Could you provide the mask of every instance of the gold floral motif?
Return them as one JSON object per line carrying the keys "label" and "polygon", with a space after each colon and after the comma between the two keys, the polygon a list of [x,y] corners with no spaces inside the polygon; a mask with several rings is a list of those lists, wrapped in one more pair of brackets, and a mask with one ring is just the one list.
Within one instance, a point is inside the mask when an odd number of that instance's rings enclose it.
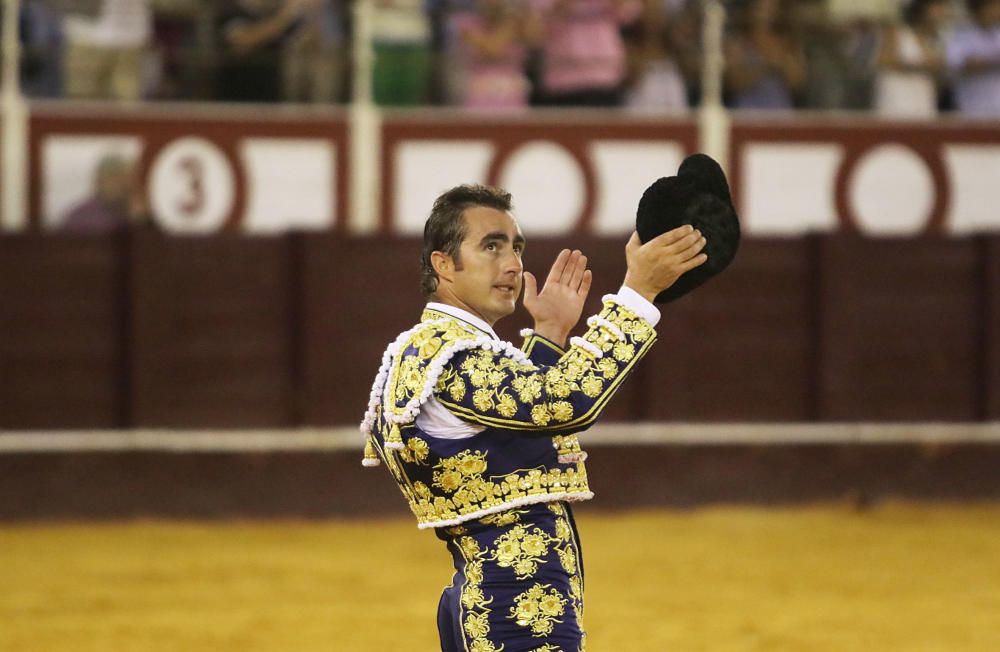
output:
{"label": "gold floral motif", "polygon": [[480,548],[476,540],[469,536],[464,536],[459,539],[458,545],[466,557],[473,558],[477,556],[480,552]]}
{"label": "gold floral motif", "polygon": [[604,388],[604,382],[594,374],[588,374],[581,383],[581,388],[584,394],[590,398],[595,398],[601,394]]}
{"label": "gold floral motif", "polygon": [[486,371],[475,367],[469,374],[469,380],[472,385],[477,388],[483,388],[486,386],[488,377]]}
{"label": "gold floral motif", "polygon": [[530,628],[533,636],[546,636],[552,633],[555,624],[563,622],[557,618],[564,614],[567,600],[558,590],[547,584],[535,583],[532,587],[515,598],[508,617],[516,622],[520,626]]}
{"label": "gold floral motif", "polygon": [[406,443],[405,447],[399,451],[400,457],[405,461],[411,463],[421,464],[425,463],[430,451],[429,446],[426,441],[418,437],[411,437]]}
{"label": "gold floral motif", "polygon": [[551,414],[545,404],[537,404],[532,409],[531,414],[532,422],[540,426],[545,426],[551,421]]}
{"label": "gold floral motif", "polygon": [[493,598],[487,599],[481,587],[483,580],[483,565],[482,558],[485,553],[472,537],[463,537],[458,544],[466,563],[464,571],[465,581],[461,591],[460,602],[466,610],[462,627],[469,638],[468,649],[477,652],[500,652],[504,646],[497,648],[488,637],[490,630],[489,615],[491,611],[489,605],[493,602]]}
{"label": "gold floral motif", "polygon": [[576,557],[575,553],[571,547],[567,546],[568,547],[556,549],[562,566],[571,576],[575,574],[577,569]]}
{"label": "gold floral motif", "polygon": [[540,647],[536,648],[529,652],[562,652],[561,648],[558,647],[552,644],[546,644]]}
{"label": "gold floral motif", "polygon": [[461,377],[456,375],[453,381],[448,385],[447,390],[452,400],[459,402],[464,399],[466,392],[466,385],[464,381]]}
{"label": "gold floral motif", "polygon": [[573,416],[573,407],[571,403],[564,401],[558,401],[553,404],[552,409],[552,415],[554,420],[558,422],[565,422],[570,420]]}
{"label": "gold floral motif", "polygon": [[510,510],[486,516],[478,520],[482,523],[499,527],[505,526],[520,522],[521,514],[527,512]]}
{"label": "gold floral motif", "polygon": [[417,497],[423,499],[428,500],[432,498],[433,494],[429,487],[427,487],[423,482],[417,481],[413,483],[413,491]]}
{"label": "gold floral motif", "polygon": [[483,580],[483,572],[482,561],[476,560],[471,560],[466,564],[465,573],[466,577],[469,583],[479,585]]}
{"label": "gold floral motif", "polygon": [[442,340],[437,337],[431,337],[419,345],[418,354],[420,357],[425,359],[433,357],[441,348],[443,344]]}
{"label": "gold floral motif", "polygon": [[498,537],[495,542],[495,548],[487,559],[495,561],[500,568],[512,568],[517,579],[523,580],[533,575],[537,572],[539,564],[548,553],[548,544],[555,540],[539,528],[535,528],[529,532],[525,527],[518,525]]}
{"label": "gold floral motif", "polygon": [[618,373],[618,365],[612,360],[607,358],[603,358],[596,364],[604,376],[609,379],[614,379]]}
{"label": "gold floral motif", "polygon": [[469,586],[462,592],[461,601],[465,607],[470,609],[483,602],[486,599],[480,586]]}
{"label": "gold floral motif", "polygon": [[507,394],[502,394],[498,399],[496,407],[497,412],[502,416],[509,418],[515,415],[517,411],[517,403],[512,397]]}
{"label": "gold floral motif", "polygon": [[482,412],[488,412],[494,407],[493,396],[493,392],[485,388],[475,390],[473,397],[473,404],[478,411]]}
{"label": "gold floral motif", "polygon": [[570,541],[572,534],[571,529],[567,521],[561,518],[556,520],[555,531],[556,537],[562,541]]}
{"label": "gold floral motif", "polygon": [[488,620],[488,614],[484,613],[474,613],[468,613],[465,620],[464,627],[467,634],[474,639],[482,638],[489,634],[490,628]]}
{"label": "gold floral motif", "polygon": [[628,362],[635,356],[635,349],[633,345],[624,342],[620,342],[616,344],[615,343],[613,352],[615,358],[623,362]]}
{"label": "gold floral motif", "polygon": [[446,493],[454,493],[464,486],[464,492],[470,494],[462,501],[467,503],[483,499],[493,491],[481,477],[474,477],[479,476],[487,469],[486,453],[481,451],[462,451],[458,455],[442,458],[434,467],[432,478],[434,486],[438,487]]}
{"label": "gold floral motif", "polygon": [[520,400],[524,403],[531,403],[540,398],[543,387],[541,380],[536,376],[516,376],[512,382],[512,386],[517,393]]}
{"label": "gold floral motif", "polygon": [[[413,483],[414,490],[407,493],[411,508],[421,523],[450,519],[479,510],[497,507],[526,496],[549,496],[554,499],[589,491],[585,465],[581,462],[570,468],[536,469],[522,470],[502,476],[486,478],[479,475],[465,477],[458,467],[457,458],[473,455],[486,455],[477,451],[466,451],[459,455],[443,459],[434,467],[433,485],[449,496],[427,495],[427,489],[418,483]],[[485,459],[478,462],[470,461],[463,466],[467,471],[484,467]]]}

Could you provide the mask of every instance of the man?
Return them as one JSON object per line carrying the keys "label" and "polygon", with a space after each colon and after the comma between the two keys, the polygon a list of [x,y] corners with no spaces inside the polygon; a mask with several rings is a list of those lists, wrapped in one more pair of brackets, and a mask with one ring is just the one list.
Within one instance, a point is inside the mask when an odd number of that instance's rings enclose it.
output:
{"label": "man", "polygon": [[[583,650],[583,570],[578,539],[569,503],[591,498],[583,452],[575,434],[593,423],[614,393],[655,341],[659,312],[651,301],[686,272],[706,262],[704,237],[690,225],[675,229],[642,244],[635,233],[626,247],[627,273],[619,293],[605,297],[603,310],[589,319],[586,335],[566,340],[580,316],[592,279],[581,251],[561,251],[540,292],[535,277],[523,269],[524,238],[511,212],[511,196],[502,190],[481,186],[458,186],[438,197],[425,226],[421,286],[429,301],[419,324],[400,335],[384,354],[361,429],[367,434],[364,464],[372,467],[384,461],[400,486],[422,528],[433,528],[453,554],[456,574],[439,602],[438,625],[443,651],[472,651]],[[525,306],[535,321],[520,350],[499,339],[491,326],[514,311],[523,284]]]}
{"label": "man", "polygon": [[108,154],[100,159],[95,169],[93,189],[92,195],[84,199],[69,210],[58,225],[58,230],[69,233],[90,234],[103,234],[148,223],[148,217],[142,196],[138,191],[134,166],[132,162],[116,154]]}
{"label": "man", "polygon": [[1000,117],[1000,0],[966,0],[972,22],[954,31],[947,43],[946,54],[948,65],[955,77],[954,86],[955,98],[958,110],[965,115],[980,117]]}

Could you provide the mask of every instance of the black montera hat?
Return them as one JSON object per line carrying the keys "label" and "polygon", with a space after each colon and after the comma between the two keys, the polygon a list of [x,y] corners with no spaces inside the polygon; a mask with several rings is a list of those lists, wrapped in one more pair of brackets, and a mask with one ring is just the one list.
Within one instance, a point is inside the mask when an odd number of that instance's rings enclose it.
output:
{"label": "black montera hat", "polygon": [[740,227],[724,172],[716,161],[704,154],[694,154],[683,161],[676,176],[659,178],[644,192],[637,209],[636,230],[643,243],[680,226],[689,224],[701,231],[707,240],[704,252],[708,257],[707,262],[681,276],[671,287],[657,295],[655,303],[670,302],[688,293],[725,269],[734,258],[740,241]]}

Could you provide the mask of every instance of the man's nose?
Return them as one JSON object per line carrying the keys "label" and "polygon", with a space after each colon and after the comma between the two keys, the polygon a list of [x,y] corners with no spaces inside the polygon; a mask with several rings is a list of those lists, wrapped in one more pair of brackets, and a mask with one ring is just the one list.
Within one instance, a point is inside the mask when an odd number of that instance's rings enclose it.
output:
{"label": "man's nose", "polygon": [[519,275],[523,270],[523,262],[520,255],[518,255],[515,251],[511,251],[505,258],[503,272],[513,272]]}

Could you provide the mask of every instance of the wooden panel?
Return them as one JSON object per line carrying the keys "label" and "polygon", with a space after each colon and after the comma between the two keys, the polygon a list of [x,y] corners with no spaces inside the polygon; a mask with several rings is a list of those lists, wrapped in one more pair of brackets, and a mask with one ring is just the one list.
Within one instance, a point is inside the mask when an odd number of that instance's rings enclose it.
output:
{"label": "wooden panel", "polygon": [[25,236],[0,238],[0,413],[0,428],[116,427],[120,424],[119,385],[120,376],[118,290],[116,283],[116,240],[106,238]]}
{"label": "wooden panel", "polygon": [[984,350],[983,354],[982,382],[983,419],[1000,420],[1000,237],[994,236],[983,240],[983,273],[982,299],[985,316],[981,323],[982,343]]}
{"label": "wooden panel", "polygon": [[132,261],[132,286],[134,351],[132,371],[135,424],[143,426],[255,427],[293,425],[290,346],[294,305],[290,298],[290,260],[286,239],[227,236],[208,238],[164,238],[153,234],[136,240]]}
{"label": "wooden panel", "polygon": [[304,373],[304,420],[308,424],[359,423],[366,409],[371,384],[378,369],[384,349],[401,332],[411,327],[419,318],[423,303],[418,282],[420,248],[418,241],[388,238],[370,238],[343,240],[316,235],[305,242],[303,267],[304,299],[302,362]]}
{"label": "wooden panel", "polygon": [[812,381],[813,367],[808,241],[803,240],[745,241],[732,267],[702,287],[671,304],[663,305],[660,339],[647,361],[649,417],[656,420],[743,421],[809,419],[813,410]]}
{"label": "wooden panel", "polygon": [[980,388],[979,331],[981,289],[977,243],[967,240],[930,239],[908,240],[866,240],[849,236],[836,236],[825,239],[822,253],[821,378],[820,417],[833,420],[971,420],[979,417]]}

